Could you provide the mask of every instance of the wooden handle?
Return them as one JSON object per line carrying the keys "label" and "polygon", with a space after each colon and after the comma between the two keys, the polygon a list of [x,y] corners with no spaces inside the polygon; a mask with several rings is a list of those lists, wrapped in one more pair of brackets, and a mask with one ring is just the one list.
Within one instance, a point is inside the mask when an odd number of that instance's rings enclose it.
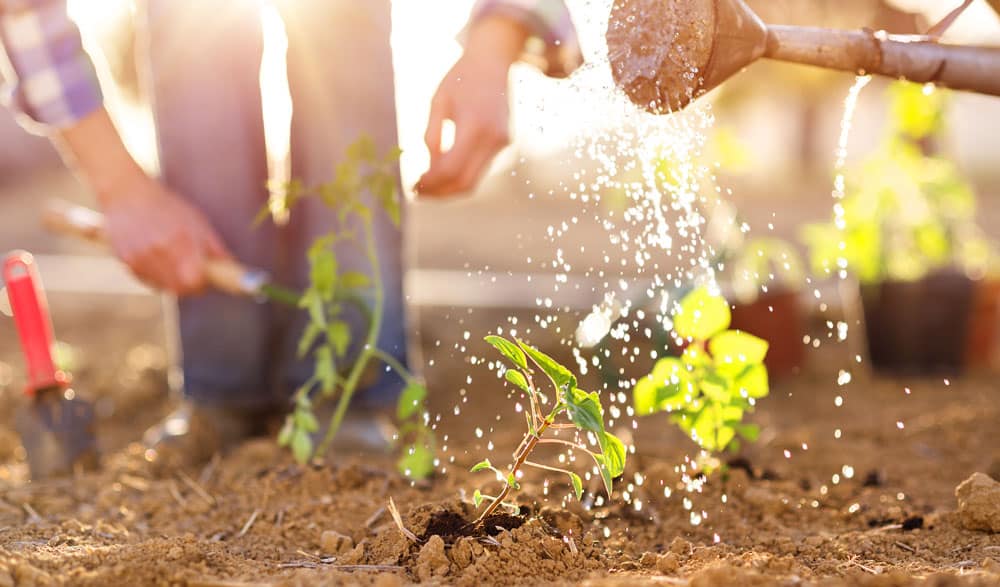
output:
{"label": "wooden handle", "polygon": [[[55,233],[82,239],[95,244],[109,245],[105,227],[105,220],[102,214],[88,208],[61,201],[53,201],[43,211],[42,222],[47,229]],[[258,295],[260,287],[267,281],[265,275],[261,270],[250,269],[233,260],[225,259],[207,259],[205,268],[207,281],[215,289],[235,295]]]}

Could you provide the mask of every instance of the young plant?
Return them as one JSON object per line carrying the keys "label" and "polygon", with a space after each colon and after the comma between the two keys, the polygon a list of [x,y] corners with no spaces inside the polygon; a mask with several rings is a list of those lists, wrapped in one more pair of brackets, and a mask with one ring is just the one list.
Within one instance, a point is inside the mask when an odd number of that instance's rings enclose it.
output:
{"label": "young plant", "polygon": [[[317,198],[337,212],[337,223],[328,234],[317,239],[309,248],[310,281],[298,304],[310,317],[297,346],[300,357],[311,357],[314,363],[313,375],[294,393],[294,410],[287,418],[278,438],[279,445],[290,447],[299,463],[323,455],[335,437],[353,396],[367,372],[380,368],[378,362],[398,373],[407,385],[398,400],[397,411],[400,427],[400,440],[406,444],[399,465],[401,472],[413,478],[424,478],[433,471],[434,437],[427,424],[424,407],[426,390],[422,382],[391,355],[377,348],[377,337],[383,322],[384,291],[374,233],[374,213],[385,213],[397,226],[400,221],[400,205],[395,171],[400,153],[398,148],[380,156],[370,138],[363,137],[347,148],[345,160],[337,165],[334,180],[309,189],[294,180],[285,185],[267,211],[277,216],[286,215],[302,198]],[[364,250],[368,265],[367,272],[343,270],[338,262],[335,246],[344,241],[352,243]],[[317,447],[312,436],[320,429],[314,410],[315,401],[337,402],[328,427]],[[352,335],[345,313],[352,307],[360,312],[367,326],[364,337],[356,351],[352,351]],[[373,210],[364,200],[367,193],[380,209]]]}
{"label": "young plant", "polygon": [[[504,371],[505,380],[525,394],[530,408],[525,413],[527,432],[513,455],[513,462],[505,471],[495,468],[487,458],[472,467],[471,472],[489,470],[504,484],[497,496],[487,495],[477,489],[473,495],[477,509],[484,501],[489,503],[474,523],[478,527],[503,504],[511,492],[520,488],[518,480],[523,466],[532,467],[568,476],[578,500],[583,495],[583,481],[578,474],[568,470],[527,460],[539,444],[558,444],[585,452],[594,459],[607,493],[611,497],[613,480],[624,472],[626,453],[623,442],[605,429],[600,398],[596,392],[589,393],[578,388],[575,375],[547,355],[520,340],[513,342],[498,336],[487,336],[486,341],[498,350],[511,366]],[[591,443],[598,450],[593,450],[581,442],[574,442],[545,434],[551,430],[573,429],[592,438]],[[536,369],[544,373],[554,388],[552,400],[535,386]],[[557,421],[561,415],[566,422]]]}
{"label": "young plant", "polygon": [[684,297],[676,307],[673,322],[674,332],[688,344],[681,356],[659,359],[651,373],[639,380],[633,391],[634,408],[639,416],[663,412],[706,451],[720,452],[728,448],[738,449],[737,434],[751,443],[759,436],[758,426],[743,423],[744,414],[752,411],[757,401],[769,394],[768,373],[763,361],[768,349],[768,342],[749,334],[728,329],[731,317],[728,302],[702,286]]}
{"label": "young plant", "polygon": [[943,90],[929,91],[922,85],[896,81],[890,88],[890,131],[880,147],[856,168],[848,170],[845,195],[838,205],[839,215],[829,223],[807,226],[803,235],[810,248],[812,270],[822,277],[849,271],[863,284],[887,281],[915,281],[938,269],[955,266],[977,274],[996,265],[994,245],[984,238],[976,223],[975,192],[952,161],[927,154],[936,134],[941,130],[946,100]]}

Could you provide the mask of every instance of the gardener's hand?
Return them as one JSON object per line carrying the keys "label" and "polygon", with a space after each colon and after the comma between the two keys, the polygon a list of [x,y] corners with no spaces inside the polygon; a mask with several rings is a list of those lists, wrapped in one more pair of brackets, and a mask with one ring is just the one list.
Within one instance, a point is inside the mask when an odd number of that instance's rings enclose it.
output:
{"label": "gardener's hand", "polygon": [[137,182],[123,189],[116,195],[104,199],[107,232],[115,254],[129,266],[138,278],[154,287],[175,293],[180,296],[197,293],[206,287],[206,260],[210,258],[226,258],[230,256],[225,246],[212,227],[199,211],[155,180],[143,175]]}
{"label": "gardener's hand", "polygon": [[156,288],[182,295],[196,293],[206,286],[205,260],[214,257],[227,258],[229,254],[221,240],[201,213],[181,198],[147,175],[128,153],[106,111],[102,107],[67,128],[60,130],[55,140],[67,160],[94,191],[106,216],[106,229],[114,251],[133,271],[139,278]]}
{"label": "gardener's hand", "polygon": [[[444,78],[433,99],[425,140],[431,156],[430,167],[417,183],[416,190],[421,195],[444,196],[467,191],[475,187],[495,155],[509,143],[509,107],[507,95],[509,69],[521,53],[529,34],[523,25],[513,20],[498,16],[487,17],[476,23],[470,31],[464,54]],[[455,124],[455,143],[448,151],[442,152],[442,127],[447,119]]]}

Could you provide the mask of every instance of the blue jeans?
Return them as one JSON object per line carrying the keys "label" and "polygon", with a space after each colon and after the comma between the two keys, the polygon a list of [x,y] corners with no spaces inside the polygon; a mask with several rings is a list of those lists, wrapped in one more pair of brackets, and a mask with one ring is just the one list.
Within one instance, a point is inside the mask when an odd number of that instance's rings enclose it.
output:
{"label": "blue jeans", "polygon": [[[335,228],[335,214],[317,201],[303,201],[293,211],[289,226],[253,225],[253,218],[267,201],[267,171],[259,80],[262,39],[257,3],[246,0],[148,0],[146,30],[148,66],[163,181],[202,210],[240,262],[265,269],[283,284],[300,289],[308,283],[307,249],[313,239]],[[397,144],[391,51],[389,0],[281,0],[289,38],[288,71],[294,110],[291,132],[291,174],[309,186],[329,180],[346,147],[363,133],[372,137],[382,152]],[[198,403],[244,408],[278,408],[287,403],[289,394],[312,374],[312,361],[296,359],[297,341],[307,319],[301,311],[213,292],[180,300],[178,308],[185,395]],[[375,233],[385,289],[384,320],[379,336],[379,348],[406,362],[400,231],[382,214],[377,214]],[[402,385],[395,374],[386,374],[356,399],[362,404],[380,408],[393,401]],[[362,252],[346,245],[337,251],[342,270],[370,271]],[[364,326],[359,314],[348,316],[354,340],[364,339]]]}

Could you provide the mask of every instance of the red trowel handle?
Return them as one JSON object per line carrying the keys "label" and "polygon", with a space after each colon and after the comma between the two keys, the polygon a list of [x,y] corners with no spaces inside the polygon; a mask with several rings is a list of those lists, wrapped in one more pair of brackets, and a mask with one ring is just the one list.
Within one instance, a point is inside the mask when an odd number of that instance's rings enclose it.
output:
{"label": "red trowel handle", "polygon": [[27,393],[32,395],[35,391],[64,385],[67,381],[66,375],[57,370],[52,356],[53,340],[53,333],[45,297],[41,288],[33,256],[25,251],[14,251],[6,256],[3,268],[3,276],[11,308],[27,365],[29,381]]}

